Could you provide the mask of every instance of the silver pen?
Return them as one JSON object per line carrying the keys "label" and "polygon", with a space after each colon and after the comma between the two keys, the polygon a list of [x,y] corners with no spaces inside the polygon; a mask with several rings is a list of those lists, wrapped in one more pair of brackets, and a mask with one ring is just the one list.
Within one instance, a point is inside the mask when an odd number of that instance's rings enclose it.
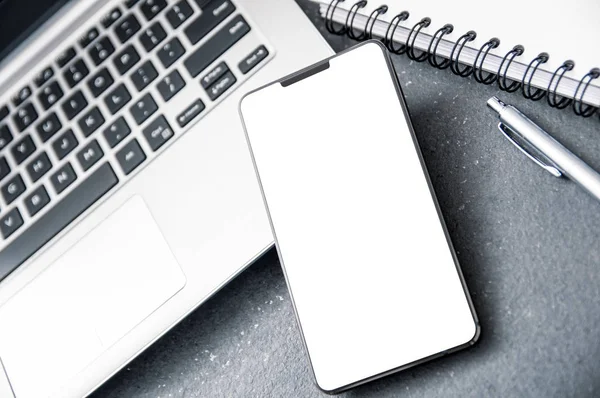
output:
{"label": "silver pen", "polygon": [[600,174],[567,149],[513,106],[504,103],[496,97],[492,97],[486,102],[489,107],[498,113],[500,121],[498,127],[505,137],[534,162],[556,177],[566,176],[578,184],[600,201]]}

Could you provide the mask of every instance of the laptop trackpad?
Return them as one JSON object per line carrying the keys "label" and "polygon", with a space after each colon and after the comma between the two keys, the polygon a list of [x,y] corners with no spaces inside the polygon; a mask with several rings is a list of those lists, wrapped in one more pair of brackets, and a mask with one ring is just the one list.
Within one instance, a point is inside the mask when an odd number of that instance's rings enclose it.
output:
{"label": "laptop trackpad", "polygon": [[0,309],[0,357],[17,398],[45,397],[62,386],[182,288],[186,280],[159,229],[141,197],[136,195],[84,237]]}

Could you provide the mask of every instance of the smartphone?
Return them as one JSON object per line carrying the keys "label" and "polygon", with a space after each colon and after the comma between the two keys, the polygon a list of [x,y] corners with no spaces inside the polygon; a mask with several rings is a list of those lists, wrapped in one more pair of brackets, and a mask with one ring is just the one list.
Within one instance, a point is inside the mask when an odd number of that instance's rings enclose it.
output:
{"label": "smartphone", "polygon": [[336,393],[473,344],[479,336],[479,324],[453,249],[413,131],[405,102],[387,51],[379,42],[369,41],[247,94],[239,105],[250,151],[303,340],[318,387],[329,393]]}

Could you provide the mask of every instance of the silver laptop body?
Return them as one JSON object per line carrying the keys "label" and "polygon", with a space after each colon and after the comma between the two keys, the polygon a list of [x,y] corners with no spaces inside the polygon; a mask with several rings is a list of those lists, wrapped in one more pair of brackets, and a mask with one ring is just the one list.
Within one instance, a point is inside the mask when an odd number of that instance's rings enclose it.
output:
{"label": "silver laptop body", "polygon": [[332,51],[293,0],[73,1],[67,3],[0,62],[0,397],[80,397],[91,392],[271,247],[272,237],[239,119],[238,104],[240,97],[250,90],[331,55]]}

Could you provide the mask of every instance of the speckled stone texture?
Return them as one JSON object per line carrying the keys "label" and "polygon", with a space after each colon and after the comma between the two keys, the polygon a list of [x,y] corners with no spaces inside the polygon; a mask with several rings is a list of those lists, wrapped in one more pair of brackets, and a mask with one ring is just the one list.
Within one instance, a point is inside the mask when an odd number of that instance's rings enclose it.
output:
{"label": "speckled stone texture", "polygon": [[[409,107],[417,136],[482,326],[481,340],[474,347],[366,385],[341,395],[348,397],[467,397],[600,397],[600,204],[571,182],[552,177],[518,152],[496,129],[496,120],[484,104],[493,94],[518,107],[596,169],[600,171],[600,120],[578,118],[570,110],[556,111],[543,102],[533,102],[499,91],[496,85],[486,86],[453,75],[449,70],[439,71],[424,63],[411,62],[406,56],[394,56],[394,64]],[[93,397],[310,397],[325,396],[315,387],[276,254],[271,251],[104,385]],[[337,52],[354,44],[348,39],[328,35],[316,7],[307,0],[297,1]],[[360,106],[361,99],[345,99],[351,105]]]}

